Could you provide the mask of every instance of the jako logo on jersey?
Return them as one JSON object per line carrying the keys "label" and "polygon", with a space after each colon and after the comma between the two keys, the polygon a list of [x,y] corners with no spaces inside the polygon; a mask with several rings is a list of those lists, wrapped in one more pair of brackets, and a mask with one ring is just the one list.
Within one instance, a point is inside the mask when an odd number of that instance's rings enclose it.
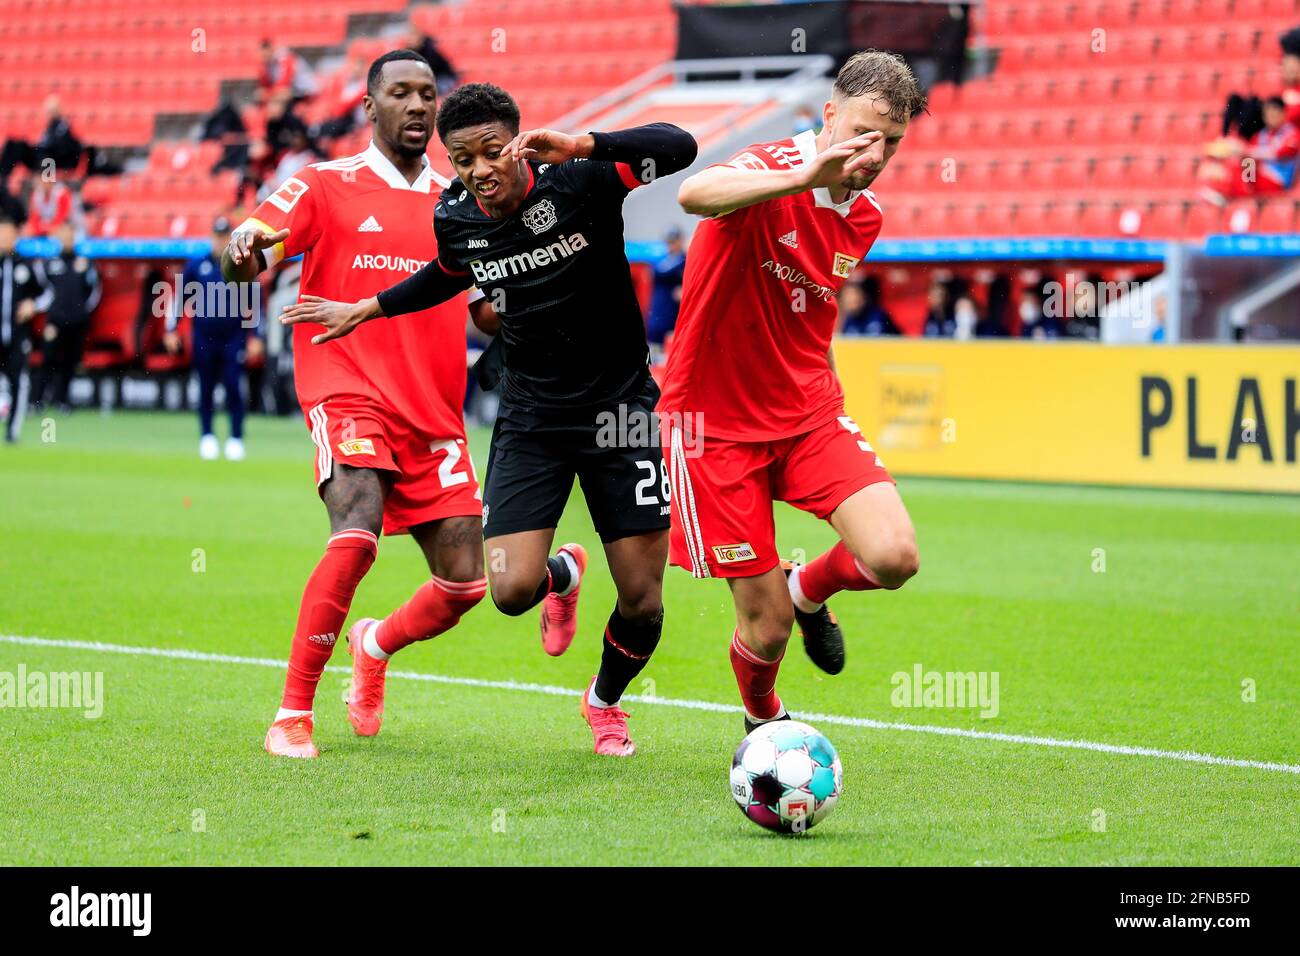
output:
{"label": "jako logo on jersey", "polygon": [[778,241],[793,249],[798,249],[797,230],[792,230],[784,235],[779,237]]}
{"label": "jako logo on jersey", "polygon": [[357,232],[375,233],[384,231],[373,215],[367,218],[358,228]]}
{"label": "jako logo on jersey", "polygon": [[486,261],[474,260],[469,264],[476,283],[496,281],[546,266],[574,254],[587,247],[588,243],[580,232],[567,237],[563,236],[548,245],[507,257]]}
{"label": "jako logo on jersey", "polygon": [[405,272],[413,274],[428,264],[428,261],[404,257],[386,255],[356,254],[352,268],[357,269],[374,269]]}
{"label": "jako logo on jersey", "polygon": [[308,640],[311,642],[332,647],[336,642],[336,633],[324,633],[309,635]]}
{"label": "jako logo on jersey", "polygon": [[487,248],[489,244],[486,239],[481,239],[469,238],[467,244],[467,248],[473,249],[476,248]]}
{"label": "jako logo on jersey", "polygon": [[554,227],[557,221],[557,215],[553,203],[548,199],[544,199],[523,213],[522,221],[536,236]]}
{"label": "jako logo on jersey", "polygon": [[750,542],[743,542],[738,544],[721,546],[712,546],[717,562],[723,564],[736,563],[756,559],[756,554]]}
{"label": "jako logo on jersey", "polygon": [[282,212],[289,213],[303,194],[308,191],[309,187],[306,183],[295,177],[290,177],[273,193],[268,197],[268,201]]}
{"label": "jako logo on jersey", "polygon": [[834,259],[832,271],[835,276],[842,278],[848,278],[860,260],[856,258],[837,252]]}
{"label": "jako logo on jersey", "polygon": [[359,454],[374,455],[374,449],[372,440],[368,439],[355,439],[347,441],[341,442],[337,446],[343,456],[351,456]]}
{"label": "jako logo on jersey", "polygon": [[818,296],[825,302],[831,302],[835,296],[834,290],[829,287],[817,283],[801,271],[768,258],[764,263],[762,268],[772,273],[782,280],[807,287],[813,294]]}

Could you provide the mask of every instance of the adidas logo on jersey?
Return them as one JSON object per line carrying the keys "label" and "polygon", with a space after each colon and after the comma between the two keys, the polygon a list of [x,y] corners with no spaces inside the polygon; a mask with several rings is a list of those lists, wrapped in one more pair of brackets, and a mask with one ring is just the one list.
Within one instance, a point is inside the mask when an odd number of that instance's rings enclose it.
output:
{"label": "adidas logo on jersey", "polygon": [[370,233],[376,233],[384,231],[381,225],[378,223],[373,215],[365,220],[358,228],[357,232]]}
{"label": "adidas logo on jersey", "polygon": [[779,241],[784,244],[793,249],[798,249],[797,230],[792,230],[786,234],[779,237]]}

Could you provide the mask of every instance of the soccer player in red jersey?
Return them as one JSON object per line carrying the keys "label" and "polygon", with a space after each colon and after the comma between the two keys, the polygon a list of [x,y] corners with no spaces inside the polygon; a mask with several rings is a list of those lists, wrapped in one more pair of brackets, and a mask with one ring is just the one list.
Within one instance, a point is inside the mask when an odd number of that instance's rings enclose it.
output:
{"label": "soccer player in red jersey", "polygon": [[[486,594],[481,537],[481,496],[466,442],[462,406],[466,383],[465,338],[466,300],[463,295],[420,314],[419,321],[372,323],[353,337],[313,348],[308,342],[320,329],[303,325],[294,330],[295,385],[314,444],[317,488],[329,514],[331,533],[323,556],[306,585],[293,638],[282,705],[267,734],[264,749],[280,756],[313,757],[313,701],[319,680],[347,616],[356,587],[375,559],[379,534],[410,533],[423,552],[433,577],[384,620],[359,619],[347,634],[354,672],[347,713],[357,735],[370,736],[380,731],[387,661],[397,650],[447,631]],[[310,165],[283,183],[238,229],[223,255],[222,270],[228,280],[246,281],[286,257],[305,254],[300,293],[353,300],[373,294],[416,272],[438,255],[430,224],[438,196],[447,183],[431,169],[425,154],[434,126],[437,87],[427,62],[411,51],[392,51],[370,65],[365,109],[374,126],[372,145],[356,156]]]}
{"label": "soccer player in red jersey", "polygon": [[[901,587],[918,569],[914,529],[889,473],[846,410],[830,350],[836,319],[836,293],[880,233],[883,213],[869,187],[901,143],[910,119],[924,110],[924,96],[902,58],[872,50],[853,56],[837,75],[821,133],[805,132],[787,140],[756,145],[685,180],[678,198],[685,211],[703,216],[688,254],[679,319],[658,408],[672,487],[671,562],[699,576],[727,578],[738,616],[729,654],[747,714],[746,729],[787,716],[774,684],[793,624],[798,619],[810,657],[831,674],[843,667],[843,637],[824,603],[838,591]],[[776,550],[772,501],[780,499],[830,522],[842,540],[808,565],[785,570]]]}

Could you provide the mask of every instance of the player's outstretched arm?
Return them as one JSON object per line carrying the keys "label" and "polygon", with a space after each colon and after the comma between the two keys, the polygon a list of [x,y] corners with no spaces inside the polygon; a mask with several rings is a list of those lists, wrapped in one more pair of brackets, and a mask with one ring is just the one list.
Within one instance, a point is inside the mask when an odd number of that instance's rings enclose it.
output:
{"label": "player's outstretched arm", "polygon": [[527,130],[518,134],[504,149],[515,159],[532,159],[546,163],[558,163],[577,158],[623,163],[631,167],[633,174],[646,183],[686,168],[695,160],[698,150],[697,142],[688,132],[672,124],[654,123],[623,130],[572,135],[546,129]]}
{"label": "player's outstretched arm", "polygon": [[812,162],[794,169],[763,169],[722,166],[710,167],[686,179],[679,189],[678,202],[686,212],[707,217],[720,216],[751,205],[817,188],[836,186],[872,161],[866,150],[883,134],[873,131],[831,146],[819,153]]}
{"label": "player's outstretched arm", "polygon": [[366,321],[386,316],[393,317],[430,308],[453,297],[470,286],[472,281],[468,274],[456,275],[447,273],[436,258],[415,274],[375,296],[353,303],[343,303],[308,295],[301,296],[299,301],[285,308],[280,321],[286,325],[312,323],[324,326],[325,332],[313,336],[311,344],[319,344],[345,336]]}
{"label": "player's outstretched arm", "polygon": [[227,281],[244,282],[254,280],[266,265],[262,250],[272,248],[278,244],[285,241],[290,234],[290,230],[286,228],[273,233],[267,233],[259,230],[247,229],[234,233],[222,254],[220,266],[223,278]]}

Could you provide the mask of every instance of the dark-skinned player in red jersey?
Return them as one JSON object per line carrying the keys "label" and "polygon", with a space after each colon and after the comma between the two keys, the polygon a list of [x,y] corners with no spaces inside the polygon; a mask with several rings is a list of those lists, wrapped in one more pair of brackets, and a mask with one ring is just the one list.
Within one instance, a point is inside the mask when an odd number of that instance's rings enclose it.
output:
{"label": "dark-skinned player in red jersey", "polygon": [[[347,617],[356,587],[376,558],[379,534],[409,533],[422,550],[432,577],[383,621],[361,618],[347,633],[354,668],[347,715],[358,736],[380,732],[387,660],[400,649],[447,631],[485,594],[480,525],[481,497],[465,438],[462,407],[466,379],[464,298],[457,298],[404,324],[373,325],[351,339],[312,348],[310,327],[295,329],[295,385],[315,446],[316,485],[329,517],[331,533],[324,554],[306,584],[294,633],[282,704],[266,736],[264,748],[272,755],[309,758],[319,755],[313,740],[313,703],[318,683]],[[427,61],[411,51],[392,51],[371,64],[364,107],[374,127],[372,144],[358,155],[308,166],[284,182],[235,232],[221,259],[227,280],[248,281],[286,257],[304,254],[301,293],[353,297],[371,294],[419,270],[438,253],[427,223],[445,181],[432,170],[425,155],[434,126],[437,86]],[[475,321],[492,322],[490,305],[479,301]]]}
{"label": "dark-skinned player in red jersey", "polygon": [[576,631],[576,603],[587,558],[581,545],[567,544],[549,559],[555,528],[577,477],[602,543],[619,598],[604,628],[600,669],[583,694],[581,707],[599,755],[630,756],[635,750],[619,700],[656,648],[663,627],[662,580],[667,555],[668,481],[652,411],[659,392],[649,372],[645,327],[625,254],[621,205],[630,191],[687,166],[696,158],[695,139],[674,125],[657,124],[609,133],[570,134],[542,129],[520,132],[519,108],[505,91],[489,84],[471,84],[451,93],[438,113],[438,131],[460,180],[443,193],[434,217],[439,259],[401,284],[356,304],[307,297],[287,310],[283,321],[319,323],[328,329],[314,338],[327,344],[357,328],[421,320],[397,315],[427,308],[475,283],[500,317],[501,407],[492,438],[482,513],[492,599],[505,614],[518,615],[542,602],[541,637],[547,653],[560,654],[568,647]]}
{"label": "dark-skinned player in red jersey", "polygon": [[[918,570],[914,528],[892,480],[874,449],[844,409],[844,397],[829,350],[836,323],[836,293],[871,247],[881,229],[882,211],[869,188],[901,143],[910,119],[924,109],[924,97],[904,60],[891,54],[870,50],[850,58],[836,78],[821,132],[750,146],[728,161],[697,173],[682,184],[678,199],[685,211],[706,217],[697,229],[686,266],[680,312],[659,406],[673,486],[671,561],[700,577],[723,577],[731,587],[737,619],[729,653],[751,731],[760,723],[787,717],[774,683],[796,619],[809,655],[820,668],[834,674],[844,665],[843,637],[825,602],[836,592],[899,588]],[[772,501],[781,499],[830,523],[842,540],[806,566],[784,568],[776,549]]]}

